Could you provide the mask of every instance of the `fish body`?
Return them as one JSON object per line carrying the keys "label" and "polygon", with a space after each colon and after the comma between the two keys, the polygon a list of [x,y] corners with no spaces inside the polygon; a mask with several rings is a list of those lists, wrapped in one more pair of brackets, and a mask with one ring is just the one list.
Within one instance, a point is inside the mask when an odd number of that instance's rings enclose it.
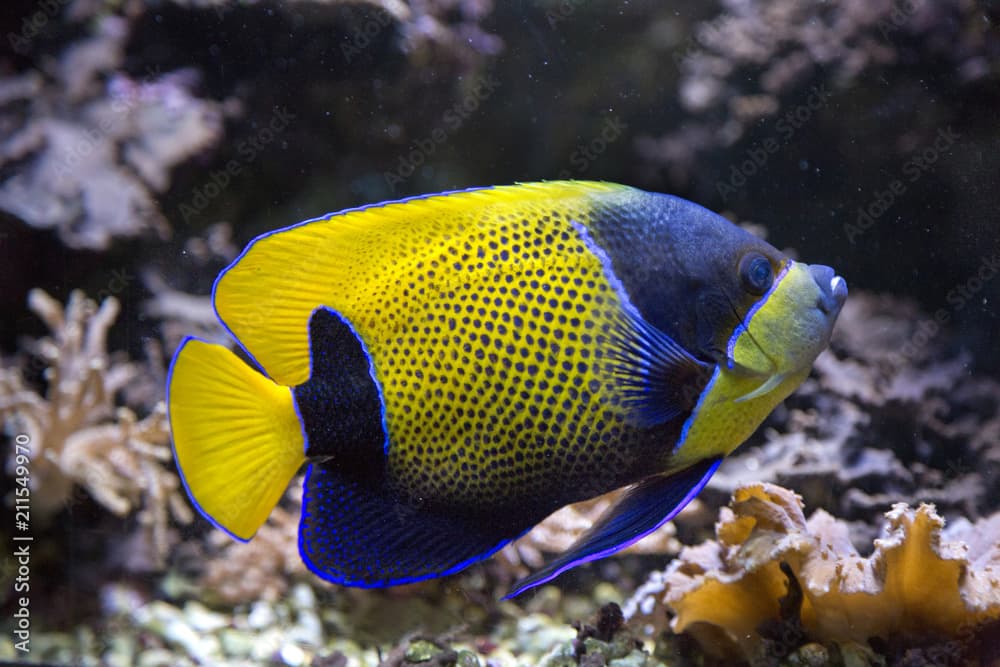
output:
{"label": "fish body", "polygon": [[325,216],[260,236],[218,277],[213,295],[218,316],[259,369],[253,369],[226,348],[188,338],[175,354],[167,390],[175,454],[188,494],[205,516],[238,539],[251,539],[300,467],[307,466],[298,546],[305,563],[320,577],[349,586],[387,586],[450,574],[488,556],[564,505],[631,485],[628,495],[567,552],[515,587],[513,595],[548,580],[566,569],[623,548],[667,521],[700,490],[717,467],[806,376],[816,355],[825,347],[847,286],[830,268],[801,264],[717,215],[685,200],[613,184],[568,181],[476,189],[386,203]]}

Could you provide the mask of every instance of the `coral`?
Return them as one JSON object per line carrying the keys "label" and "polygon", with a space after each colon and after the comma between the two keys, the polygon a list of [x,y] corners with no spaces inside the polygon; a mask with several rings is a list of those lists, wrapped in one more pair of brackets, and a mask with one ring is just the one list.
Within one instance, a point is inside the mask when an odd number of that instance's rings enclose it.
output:
{"label": "coral", "polygon": [[[795,118],[782,117],[783,97],[799,94],[821,73],[819,92],[826,96],[855,82],[863,72],[907,59],[898,43],[917,39],[930,58],[951,61],[956,78],[962,83],[982,78],[990,74],[988,28],[975,25],[976,5],[960,0],[945,2],[878,0],[851,0],[835,3],[746,0],[725,0],[720,13],[694,27],[690,47],[681,55],[678,99],[687,117],[674,122],[678,129],[661,137],[639,137],[636,150],[648,161],[670,167],[675,181],[684,181],[696,168],[702,153],[734,145],[757,124],[771,118],[784,118],[786,127],[797,127]],[[813,106],[826,104],[822,96]]]}
{"label": "coral", "polygon": [[293,578],[305,578],[308,573],[300,557],[298,549],[298,523],[301,510],[302,479],[293,481],[281,505],[274,510],[252,540],[246,543],[239,542],[221,531],[213,531],[209,536],[209,554],[200,577],[200,586],[213,598],[231,604],[261,599],[271,601],[280,599]]}
{"label": "coral", "polygon": [[222,132],[222,112],[219,103],[198,99],[191,92],[196,79],[190,70],[161,75],[152,71],[140,81],[122,72],[125,58],[124,46],[129,34],[128,22],[123,17],[105,16],[96,21],[93,34],[68,47],[55,64],[4,80],[0,86],[0,123],[6,137],[0,144],[0,167],[18,166],[0,186],[0,208],[36,228],[55,228],[67,246],[105,249],[112,238],[133,236],[151,229],[164,236],[170,230],[156,203],[156,195],[168,189],[172,169],[220,140]]}
{"label": "coral", "polygon": [[[671,613],[670,629],[678,633],[690,633],[709,654],[750,659],[788,655],[808,640],[837,645],[867,644],[872,638],[911,643],[933,639],[969,642],[981,628],[1000,617],[1000,513],[978,522],[958,521],[947,527],[932,505],[923,504],[915,509],[899,502],[887,513],[883,538],[876,540],[871,555],[863,557],[850,543],[848,526],[819,509],[806,521],[798,495],[771,484],[755,484],[738,488],[729,507],[721,509],[715,540],[684,549],[666,571],[653,576],[626,605],[627,616],[657,623]],[[775,646],[775,623],[786,624],[785,645]],[[787,632],[787,623],[797,615],[801,624],[795,632]]]}
{"label": "coral", "polygon": [[[118,517],[135,513],[142,531],[147,537],[154,560],[163,559],[171,544],[170,517],[184,524],[192,518],[176,476],[166,465],[171,458],[165,408],[162,402],[141,420],[128,407],[116,407],[114,396],[143,372],[137,364],[107,354],[107,334],[118,314],[118,301],[110,296],[99,306],[78,291],[72,292],[65,307],[42,290],[35,289],[29,294],[29,307],[47,326],[51,335],[33,343],[33,360],[41,362],[46,390],[41,395],[25,384],[24,371],[32,371],[30,360],[23,368],[6,365],[0,370],[0,418],[9,434],[25,437],[30,454],[31,515],[41,523],[50,519],[68,503],[74,486],[80,485],[101,505]],[[16,465],[13,447],[6,463],[10,474]]]}

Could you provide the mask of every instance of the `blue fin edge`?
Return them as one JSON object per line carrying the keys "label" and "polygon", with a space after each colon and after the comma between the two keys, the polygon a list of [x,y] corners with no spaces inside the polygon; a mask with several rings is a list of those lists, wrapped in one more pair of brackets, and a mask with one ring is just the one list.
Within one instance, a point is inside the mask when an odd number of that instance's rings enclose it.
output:
{"label": "blue fin edge", "polygon": [[692,487],[678,504],[673,508],[656,524],[650,529],[614,546],[569,562],[555,569],[543,577],[533,581],[530,576],[521,584],[514,587],[503,599],[511,599],[532,588],[545,584],[566,571],[586,563],[604,558],[632,545],[658,529],[673,518],[702,491],[723,460],[720,456],[709,466],[700,481]]}

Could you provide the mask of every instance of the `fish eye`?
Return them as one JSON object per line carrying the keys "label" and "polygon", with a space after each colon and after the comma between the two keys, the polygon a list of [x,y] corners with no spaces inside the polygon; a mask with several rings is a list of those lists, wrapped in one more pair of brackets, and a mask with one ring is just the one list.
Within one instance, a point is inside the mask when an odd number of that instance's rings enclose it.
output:
{"label": "fish eye", "polygon": [[770,288],[773,281],[773,273],[770,261],[760,253],[750,252],[741,259],[739,271],[742,284],[745,290],[756,295],[762,295]]}

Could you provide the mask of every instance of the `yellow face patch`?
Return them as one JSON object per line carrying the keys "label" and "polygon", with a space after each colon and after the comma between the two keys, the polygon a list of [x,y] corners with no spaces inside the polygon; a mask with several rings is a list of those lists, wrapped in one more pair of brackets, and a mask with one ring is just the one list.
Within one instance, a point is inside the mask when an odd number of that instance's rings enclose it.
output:
{"label": "yellow face patch", "polygon": [[682,467],[719,451],[720,443],[729,443],[726,455],[748,438],[770,412],[808,376],[812,363],[828,342],[832,320],[816,308],[819,290],[806,265],[788,259],[771,288],[752,309],[732,337],[727,352],[731,367],[719,366],[694,411],[685,424],[676,454],[676,466]]}

